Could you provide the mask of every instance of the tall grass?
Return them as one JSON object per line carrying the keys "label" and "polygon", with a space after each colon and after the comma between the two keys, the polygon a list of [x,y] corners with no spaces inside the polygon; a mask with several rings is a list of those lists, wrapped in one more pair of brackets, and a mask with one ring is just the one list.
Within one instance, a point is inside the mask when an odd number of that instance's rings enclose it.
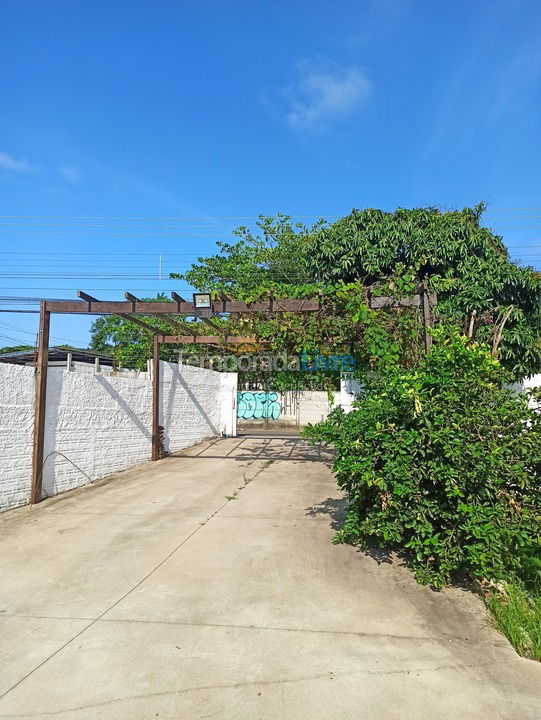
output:
{"label": "tall grass", "polygon": [[504,633],[520,655],[534,660],[541,661],[541,556],[533,553],[524,558],[522,575],[506,585],[506,593],[491,594],[487,599],[487,604],[492,616],[494,625]]}

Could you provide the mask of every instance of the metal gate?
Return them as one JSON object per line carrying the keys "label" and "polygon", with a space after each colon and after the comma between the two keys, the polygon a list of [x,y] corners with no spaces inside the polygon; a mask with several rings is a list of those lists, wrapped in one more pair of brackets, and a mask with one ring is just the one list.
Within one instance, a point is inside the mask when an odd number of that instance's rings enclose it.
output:
{"label": "metal gate", "polygon": [[262,431],[266,432],[276,430],[283,431],[298,432],[300,428],[298,394],[294,391],[282,392],[259,386],[239,390],[237,397],[237,427],[239,431]]}

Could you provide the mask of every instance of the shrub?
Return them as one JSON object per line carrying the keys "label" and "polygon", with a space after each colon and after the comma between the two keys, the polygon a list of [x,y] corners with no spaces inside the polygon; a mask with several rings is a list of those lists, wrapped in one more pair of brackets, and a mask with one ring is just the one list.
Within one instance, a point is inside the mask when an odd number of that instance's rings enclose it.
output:
{"label": "shrub", "polygon": [[498,580],[519,571],[526,549],[539,547],[541,492],[540,482],[541,424],[538,411],[529,407],[527,395],[504,388],[505,376],[498,362],[482,346],[468,345],[466,339],[456,337],[438,342],[415,370],[387,369],[363,380],[364,390],[348,415],[338,407],[323,424],[308,427],[304,435],[312,441],[333,445],[336,450],[334,469],[339,485],[348,492],[350,505],[347,520],[337,539],[357,543],[376,542],[379,546],[407,550],[408,561],[420,582],[441,586],[458,573],[469,572],[475,576]]}

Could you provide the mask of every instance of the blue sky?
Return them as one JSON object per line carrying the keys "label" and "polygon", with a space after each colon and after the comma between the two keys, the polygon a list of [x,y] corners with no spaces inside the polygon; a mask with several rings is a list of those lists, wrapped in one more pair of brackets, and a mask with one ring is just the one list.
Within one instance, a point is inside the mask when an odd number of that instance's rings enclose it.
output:
{"label": "blue sky", "polygon": [[[74,297],[78,287],[105,298],[122,297],[121,288],[146,294],[179,286],[158,278],[159,253],[164,273],[185,266],[196,254],[207,253],[238,224],[251,224],[258,214],[288,213],[296,217],[341,215],[353,207],[440,206],[448,209],[488,201],[487,224],[499,229],[517,257],[536,264],[541,257],[541,2],[375,0],[350,2],[223,2],[4,0],[0,4],[0,242],[2,246],[1,296]],[[33,339],[38,316],[0,313],[0,346]],[[55,317],[52,331],[55,338],[87,342],[88,318]]]}

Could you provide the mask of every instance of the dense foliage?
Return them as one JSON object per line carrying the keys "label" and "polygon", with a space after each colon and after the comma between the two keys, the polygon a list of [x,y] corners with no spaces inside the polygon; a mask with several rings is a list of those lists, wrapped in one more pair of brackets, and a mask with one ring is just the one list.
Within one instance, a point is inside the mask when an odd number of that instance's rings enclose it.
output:
{"label": "dense foliage", "polygon": [[375,541],[379,546],[405,550],[419,580],[441,586],[459,572],[468,571],[477,576],[498,579],[518,570],[526,548],[539,547],[541,511],[541,421],[538,412],[529,408],[526,396],[504,388],[502,367],[484,347],[469,345],[464,338],[456,337],[438,342],[415,370],[387,367],[364,379],[364,390],[349,415],[337,408],[325,423],[308,428],[306,435],[313,441],[334,445],[337,453],[334,466],[339,485],[348,492],[350,504],[347,521],[341,533],[341,539],[357,542]]}
{"label": "dense foliage", "polygon": [[541,279],[539,273],[512,262],[501,237],[481,225],[482,206],[453,212],[442,212],[435,208],[401,209],[391,213],[373,209],[357,210],[333,223],[320,222],[309,228],[292,223],[287,216],[261,217],[258,234],[239,227],[237,244],[222,243],[218,255],[200,259],[186,274],[178,275],[199,289],[225,293],[247,300],[271,294],[279,298],[319,294],[330,311],[317,317],[243,318],[243,331],[261,332],[286,348],[309,341],[339,349],[357,342],[356,328],[339,295],[345,286],[380,286],[384,289],[400,289],[401,284],[427,279],[431,289],[438,292],[438,322],[447,326],[461,326],[482,341],[493,341],[501,334],[498,350],[502,364],[517,378],[541,371]]}
{"label": "dense foliage", "polygon": [[372,210],[356,211],[316,233],[310,247],[309,262],[312,273],[322,281],[361,279],[368,284],[405,274],[428,279],[431,288],[438,292],[438,316],[441,322],[459,325],[467,318],[474,320],[472,329],[480,341],[489,340],[505,316],[505,332],[500,350],[501,362],[517,379],[541,370],[541,278],[539,273],[511,262],[502,238],[480,224],[483,205],[478,208],[442,213],[437,208],[399,209],[393,213]]}

